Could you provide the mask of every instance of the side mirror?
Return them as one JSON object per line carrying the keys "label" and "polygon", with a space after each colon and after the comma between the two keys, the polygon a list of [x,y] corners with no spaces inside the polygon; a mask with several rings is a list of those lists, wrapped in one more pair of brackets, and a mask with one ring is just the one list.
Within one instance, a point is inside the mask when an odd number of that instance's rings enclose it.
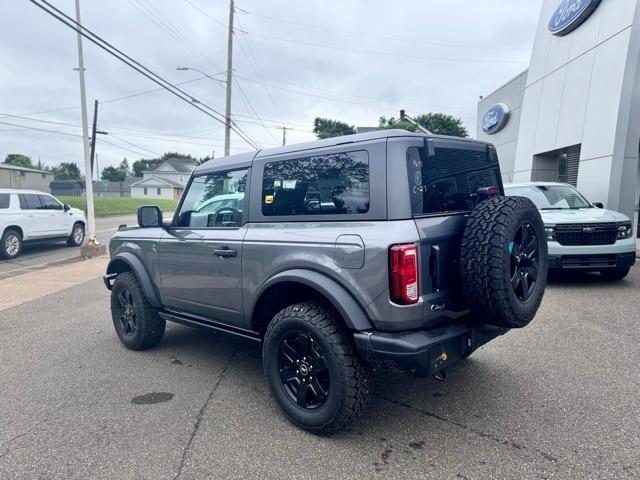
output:
{"label": "side mirror", "polygon": [[593,202],[593,205],[598,208],[603,210],[604,206],[602,202]]}
{"label": "side mirror", "polygon": [[67,212],[69,211],[71,207],[67,204],[64,204],[63,207],[64,211]]}
{"label": "side mirror", "polygon": [[138,222],[139,228],[161,228],[163,225],[163,219],[161,210],[156,206],[150,206],[140,206],[137,211]]}

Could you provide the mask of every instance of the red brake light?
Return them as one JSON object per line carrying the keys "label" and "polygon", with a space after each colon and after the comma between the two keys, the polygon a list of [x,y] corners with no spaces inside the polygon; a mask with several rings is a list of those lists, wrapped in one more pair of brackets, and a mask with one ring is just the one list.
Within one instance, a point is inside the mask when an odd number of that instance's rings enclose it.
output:
{"label": "red brake light", "polygon": [[418,269],[418,263],[417,246],[413,244],[391,246],[390,253],[390,284],[391,300],[399,304],[412,304],[417,303],[419,296]]}

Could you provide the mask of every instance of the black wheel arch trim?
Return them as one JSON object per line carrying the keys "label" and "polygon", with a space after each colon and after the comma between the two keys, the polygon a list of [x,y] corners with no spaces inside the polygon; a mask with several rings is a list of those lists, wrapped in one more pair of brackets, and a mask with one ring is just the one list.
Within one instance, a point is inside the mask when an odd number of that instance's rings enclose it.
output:
{"label": "black wheel arch trim", "polygon": [[141,260],[134,254],[130,252],[122,252],[114,256],[110,261],[107,267],[107,274],[105,277],[105,281],[115,278],[113,276],[118,274],[116,266],[118,263],[123,262],[127,264],[136,276],[146,297],[149,304],[156,308],[161,308],[162,306],[160,299],[155,286],[146,268]]}
{"label": "black wheel arch trim", "polygon": [[308,269],[292,269],[278,273],[261,285],[254,298],[254,302],[249,313],[248,318],[252,318],[257,304],[264,293],[271,287],[283,282],[294,282],[302,284],[316,290],[328,300],[341,316],[349,330],[358,331],[372,330],[374,327],[361,306],[345,288],[327,275]]}

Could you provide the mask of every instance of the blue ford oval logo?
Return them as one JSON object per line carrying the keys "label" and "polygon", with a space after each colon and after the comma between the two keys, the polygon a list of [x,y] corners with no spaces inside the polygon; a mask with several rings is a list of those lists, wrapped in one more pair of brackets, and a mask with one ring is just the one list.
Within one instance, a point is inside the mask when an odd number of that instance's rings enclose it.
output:
{"label": "blue ford oval logo", "polygon": [[563,0],[550,19],[548,26],[549,31],[555,35],[560,36],[566,35],[580,26],[595,10],[601,2],[601,0]]}
{"label": "blue ford oval logo", "polygon": [[481,122],[481,127],[484,133],[491,135],[496,133],[502,129],[507,123],[509,115],[509,109],[507,105],[503,103],[499,103],[490,107],[483,116]]}

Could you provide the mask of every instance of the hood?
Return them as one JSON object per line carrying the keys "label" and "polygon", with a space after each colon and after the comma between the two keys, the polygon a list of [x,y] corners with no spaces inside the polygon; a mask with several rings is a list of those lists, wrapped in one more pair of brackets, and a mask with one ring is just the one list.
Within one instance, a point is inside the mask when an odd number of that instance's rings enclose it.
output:
{"label": "hood", "polygon": [[547,225],[570,223],[595,223],[618,222],[631,221],[626,215],[615,211],[596,208],[587,208],[574,210],[569,209],[561,210],[542,210],[540,211],[543,222]]}
{"label": "hood", "polygon": [[84,216],[84,211],[77,208],[70,208],[69,213],[79,216]]}

